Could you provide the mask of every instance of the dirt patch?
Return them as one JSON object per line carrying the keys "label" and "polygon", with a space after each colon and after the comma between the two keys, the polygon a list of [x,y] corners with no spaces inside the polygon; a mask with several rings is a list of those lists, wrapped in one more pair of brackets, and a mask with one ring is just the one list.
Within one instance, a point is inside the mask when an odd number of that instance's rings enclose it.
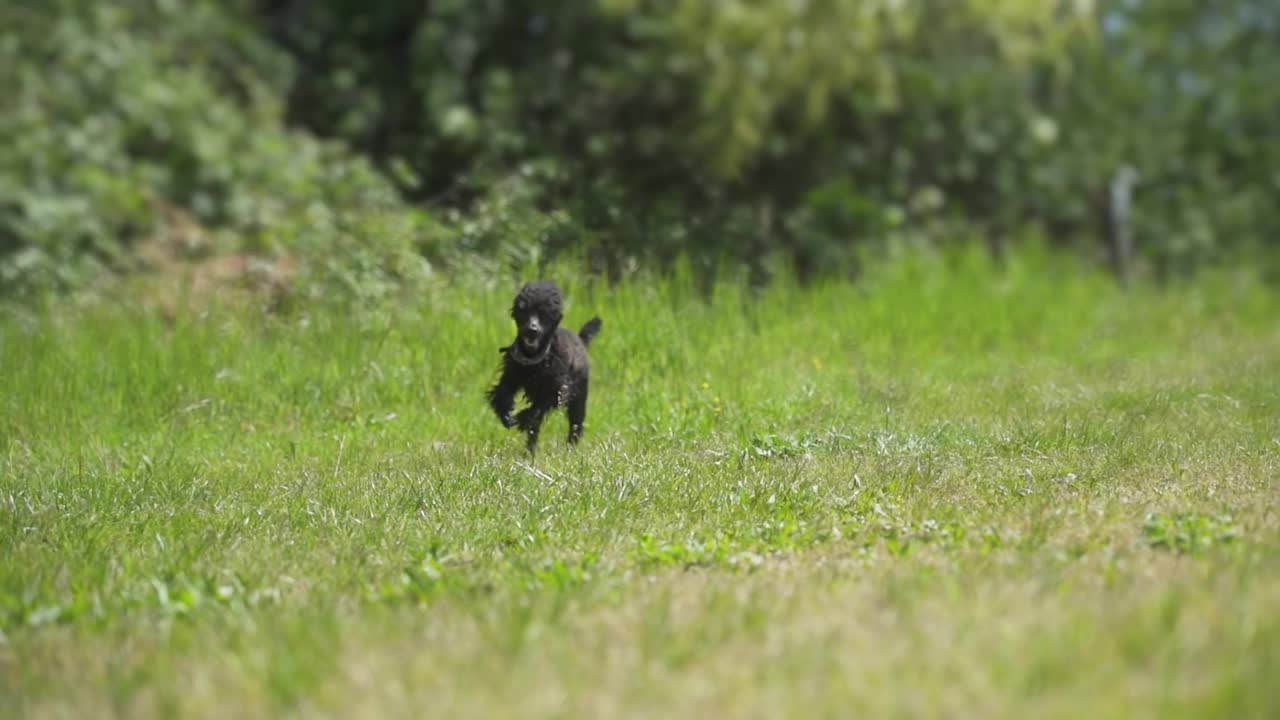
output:
{"label": "dirt patch", "polygon": [[183,313],[200,313],[214,303],[255,302],[269,309],[278,308],[292,293],[298,274],[298,264],[292,256],[245,252],[219,252],[212,234],[184,209],[160,199],[152,199],[157,221],[154,232],[135,246],[132,255],[135,272],[122,282],[120,289],[131,298],[157,310],[171,320]]}

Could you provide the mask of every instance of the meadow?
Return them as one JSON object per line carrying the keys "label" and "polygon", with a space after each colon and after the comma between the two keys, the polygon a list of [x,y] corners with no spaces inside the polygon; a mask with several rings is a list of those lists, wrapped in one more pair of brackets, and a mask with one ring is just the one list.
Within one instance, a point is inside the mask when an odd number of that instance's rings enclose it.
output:
{"label": "meadow", "polygon": [[728,277],[703,294],[687,274],[630,277],[610,286],[563,270],[553,274],[567,292],[566,325],[601,315],[584,441],[568,449],[563,412],[548,421],[536,460],[489,413],[482,398],[513,329],[506,313],[517,283],[470,277],[442,279],[408,300],[354,309],[301,300],[272,315],[236,303],[196,309],[175,318],[125,303],[5,310],[0,325],[0,703],[9,717],[941,717],[1280,717],[1280,321],[1280,297],[1246,270],[1210,271],[1177,286],[1120,288],[1103,274],[1034,252],[997,269],[979,256],[901,258],[869,268],[858,283],[777,284],[757,294]]}

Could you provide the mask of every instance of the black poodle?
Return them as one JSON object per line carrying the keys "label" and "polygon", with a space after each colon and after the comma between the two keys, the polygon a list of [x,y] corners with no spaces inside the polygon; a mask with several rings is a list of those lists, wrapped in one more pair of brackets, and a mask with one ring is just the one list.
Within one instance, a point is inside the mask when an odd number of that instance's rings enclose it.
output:
{"label": "black poodle", "polygon": [[[517,337],[509,346],[499,349],[504,357],[501,377],[488,393],[489,405],[506,428],[517,426],[527,434],[527,449],[531,454],[535,452],[540,428],[546,414],[557,407],[566,406],[569,422],[568,443],[575,444],[582,435],[587,403],[589,374],[587,346],[601,327],[601,320],[595,316],[585,324],[577,334],[559,326],[562,319],[562,295],[557,286],[548,280],[526,284],[516,296],[511,313],[517,327]],[[516,391],[523,391],[530,406],[512,416]]]}

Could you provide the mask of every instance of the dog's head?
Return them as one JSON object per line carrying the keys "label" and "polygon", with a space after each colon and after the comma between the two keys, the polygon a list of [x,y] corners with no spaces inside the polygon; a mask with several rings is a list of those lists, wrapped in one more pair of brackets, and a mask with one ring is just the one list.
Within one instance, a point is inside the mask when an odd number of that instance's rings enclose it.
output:
{"label": "dog's head", "polygon": [[512,309],[512,317],[516,323],[518,336],[517,341],[520,351],[526,355],[535,355],[546,348],[562,319],[562,296],[557,286],[548,280],[526,284],[515,297]]}

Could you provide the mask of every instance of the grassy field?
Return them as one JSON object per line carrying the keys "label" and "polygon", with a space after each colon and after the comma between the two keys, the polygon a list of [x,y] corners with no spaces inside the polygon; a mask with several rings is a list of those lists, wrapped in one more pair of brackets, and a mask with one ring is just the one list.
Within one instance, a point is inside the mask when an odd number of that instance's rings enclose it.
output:
{"label": "grassy field", "polygon": [[514,284],[455,280],[397,306],[353,312],[303,304],[280,316],[224,308],[171,323],[143,310],[112,306],[6,313],[0,324],[0,700],[17,717],[673,717],[1280,717],[1280,298],[1241,274],[1223,272],[1177,289],[1120,291],[1107,278],[1048,259],[1021,260],[999,273],[975,258],[903,261],[871,271],[861,285],[778,286],[757,297],[726,280],[704,301],[685,278],[632,279],[610,289],[561,275],[573,327],[599,312],[605,327],[593,346],[593,388],[583,445],[566,449],[563,413],[549,421],[535,462],[487,411],[482,398],[512,329],[506,315]]}

